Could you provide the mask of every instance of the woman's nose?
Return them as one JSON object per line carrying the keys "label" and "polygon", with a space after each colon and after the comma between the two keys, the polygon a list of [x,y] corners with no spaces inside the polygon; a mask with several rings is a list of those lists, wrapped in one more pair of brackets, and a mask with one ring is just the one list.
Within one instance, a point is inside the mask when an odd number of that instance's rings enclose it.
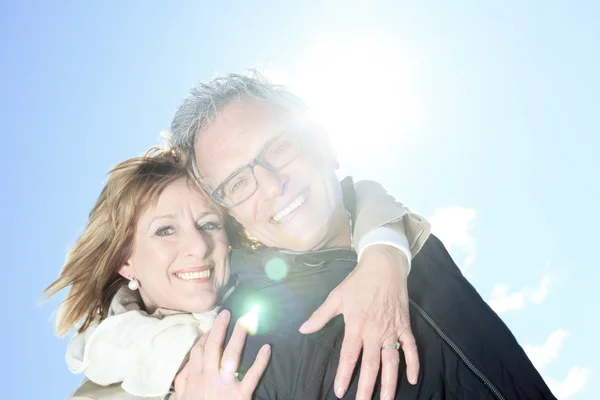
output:
{"label": "woman's nose", "polygon": [[208,239],[198,230],[194,229],[194,231],[189,233],[186,238],[185,249],[186,255],[196,257],[202,259],[206,257],[209,251],[210,247],[210,243],[208,243]]}

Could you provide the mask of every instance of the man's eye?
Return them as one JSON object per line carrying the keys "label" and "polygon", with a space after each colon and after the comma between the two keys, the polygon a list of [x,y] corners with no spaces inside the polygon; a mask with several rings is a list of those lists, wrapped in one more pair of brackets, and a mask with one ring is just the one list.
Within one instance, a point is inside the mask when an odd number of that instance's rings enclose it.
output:
{"label": "man's eye", "polygon": [[274,149],[273,152],[274,154],[278,154],[282,153],[286,151],[290,148],[291,144],[289,142],[285,141],[278,144],[277,145]]}
{"label": "man's eye", "polygon": [[222,229],[222,225],[219,224],[214,222],[205,222],[207,223],[199,224],[198,225],[198,230],[209,231]]}
{"label": "man's eye", "polygon": [[174,229],[173,226],[169,225],[168,226],[164,226],[157,229],[155,233],[155,235],[161,237],[168,236],[174,233]]}
{"label": "man's eye", "polygon": [[235,193],[237,191],[242,190],[246,187],[248,183],[248,179],[245,178],[241,178],[231,183],[228,190],[229,194]]}

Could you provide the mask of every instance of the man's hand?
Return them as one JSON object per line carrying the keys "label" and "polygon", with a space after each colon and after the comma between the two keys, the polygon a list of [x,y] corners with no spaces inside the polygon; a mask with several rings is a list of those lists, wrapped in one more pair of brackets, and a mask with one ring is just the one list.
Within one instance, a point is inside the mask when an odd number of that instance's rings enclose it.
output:
{"label": "man's hand", "polygon": [[419,360],[415,340],[410,327],[408,294],[407,289],[407,257],[402,251],[386,245],[372,245],[365,250],[357,267],[340,285],[331,292],[327,299],[300,328],[300,332],[306,334],[318,331],[331,319],[337,315],[343,314],[346,326],[341,351],[340,360],[334,386],[336,395],[340,398],[345,394],[362,348],[363,355],[357,394],[358,399],[371,399],[377,376],[381,364],[382,370],[381,399],[394,399],[398,377],[399,351],[393,348],[381,349],[385,345],[394,345],[398,340],[404,353],[407,368],[406,372],[408,380],[412,385],[417,383],[419,368]]}
{"label": "man's hand", "polygon": [[270,345],[265,345],[261,348],[253,365],[247,372],[241,382],[236,379],[236,373],[247,332],[238,322],[221,358],[221,352],[231,314],[227,311],[222,311],[215,320],[214,324],[210,332],[202,336],[191,351],[189,361],[176,377],[174,383],[177,400],[208,400],[217,399],[250,400],[254,391],[268,364],[270,353]]}

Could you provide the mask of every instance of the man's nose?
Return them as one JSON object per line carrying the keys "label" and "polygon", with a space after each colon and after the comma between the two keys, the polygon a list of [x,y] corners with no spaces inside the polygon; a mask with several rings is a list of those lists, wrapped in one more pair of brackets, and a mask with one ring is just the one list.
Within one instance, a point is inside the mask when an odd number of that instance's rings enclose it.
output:
{"label": "man's nose", "polygon": [[257,165],[254,170],[255,177],[258,185],[258,190],[268,198],[275,198],[279,196],[284,192],[289,180],[289,176],[278,171],[270,171],[261,166]]}

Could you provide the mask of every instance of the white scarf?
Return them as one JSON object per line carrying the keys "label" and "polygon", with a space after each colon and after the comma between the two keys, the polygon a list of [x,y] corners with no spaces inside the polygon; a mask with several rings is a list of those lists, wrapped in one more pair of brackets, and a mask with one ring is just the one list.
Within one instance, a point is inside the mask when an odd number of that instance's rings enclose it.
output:
{"label": "white scarf", "polygon": [[166,395],[171,389],[172,382],[191,348],[200,336],[210,330],[220,307],[198,314],[184,313],[158,308],[151,316],[142,310],[142,301],[137,292],[133,292],[124,286],[117,292],[110,305],[109,318],[93,324],[83,332],[74,336],[68,345],[66,359],[70,371],[74,373],[85,373],[88,379],[100,385],[108,385],[121,382],[124,390],[136,396],[146,397]]}

